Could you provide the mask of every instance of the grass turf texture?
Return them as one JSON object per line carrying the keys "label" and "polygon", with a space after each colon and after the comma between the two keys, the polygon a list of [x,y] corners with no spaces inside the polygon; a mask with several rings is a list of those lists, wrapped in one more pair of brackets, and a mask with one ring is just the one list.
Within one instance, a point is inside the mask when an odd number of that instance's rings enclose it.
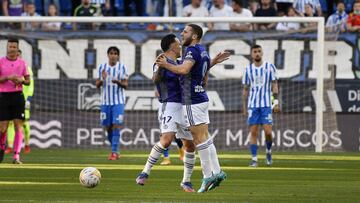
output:
{"label": "grass turf texture", "polygon": [[[191,194],[182,192],[179,186],[182,176],[182,165],[173,149],[171,159],[173,164],[169,166],[156,165],[153,169],[149,179],[145,186],[136,185],[135,178],[141,171],[147,159],[147,152],[124,151],[121,158],[117,161],[107,161],[108,151],[102,150],[71,150],[67,149],[39,150],[34,149],[30,154],[22,156],[23,165],[12,165],[10,155],[6,155],[4,162],[0,164],[0,202],[7,202],[360,202],[360,157],[358,153],[327,153],[319,154],[303,152],[301,153],[275,152],[273,157],[274,161],[274,167],[265,167],[264,156],[259,156],[259,168],[248,168],[250,157],[247,152],[219,152],[220,161],[224,171],[228,174],[228,178],[218,189],[202,194]],[[102,174],[101,184],[93,189],[88,189],[81,186],[78,179],[81,169],[88,166],[92,166],[98,168]],[[201,177],[200,162],[197,157],[196,166],[192,179],[195,189],[199,189]]]}

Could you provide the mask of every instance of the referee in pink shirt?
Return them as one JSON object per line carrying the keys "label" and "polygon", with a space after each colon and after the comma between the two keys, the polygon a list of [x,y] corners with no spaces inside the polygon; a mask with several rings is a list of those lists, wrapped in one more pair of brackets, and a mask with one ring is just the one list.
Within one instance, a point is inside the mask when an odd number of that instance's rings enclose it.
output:
{"label": "referee in pink shirt", "polygon": [[8,39],[7,44],[7,56],[0,58],[0,162],[2,162],[4,157],[5,144],[6,140],[6,134],[9,122],[9,121],[13,120],[15,127],[14,153],[13,158],[13,164],[21,164],[20,158],[20,154],[23,138],[23,121],[25,118],[24,112],[25,110],[25,102],[24,97],[22,91],[22,85],[30,85],[30,77],[26,67],[27,67],[26,63],[21,59],[17,57],[17,55],[19,48],[19,41],[16,39]]}

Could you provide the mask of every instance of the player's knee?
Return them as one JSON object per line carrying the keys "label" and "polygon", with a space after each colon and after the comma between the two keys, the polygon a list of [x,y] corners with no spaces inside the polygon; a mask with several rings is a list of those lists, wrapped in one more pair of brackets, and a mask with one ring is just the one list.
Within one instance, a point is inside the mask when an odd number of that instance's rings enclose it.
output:
{"label": "player's knee", "polygon": [[184,142],[183,140],[184,146],[184,150],[187,152],[194,152],[195,150],[195,145],[192,141],[186,140]]}
{"label": "player's knee", "polygon": [[168,148],[170,146],[173,139],[173,135],[172,134],[168,134],[167,133],[163,134],[160,138],[160,142],[162,145],[163,146],[166,148]]}

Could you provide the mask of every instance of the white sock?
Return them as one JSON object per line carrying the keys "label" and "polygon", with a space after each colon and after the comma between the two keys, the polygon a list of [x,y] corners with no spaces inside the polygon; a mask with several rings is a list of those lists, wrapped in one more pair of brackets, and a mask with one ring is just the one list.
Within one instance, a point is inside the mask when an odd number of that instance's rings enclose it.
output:
{"label": "white sock", "polygon": [[184,164],[184,169],[183,178],[182,182],[190,182],[190,180],[194,167],[196,158],[195,157],[195,152],[186,152],[185,150],[183,162]]}
{"label": "white sock", "polygon": [[266,154],[271,154],[271,152],[272,154],[271,149],[270,150],[266,149]]}
{"label": "white sock", "polygon": [[256,161],[257,162],[258,161],[257,156],[253,157],[252,156],[252,161]]}
{"label": "white sock", "polygon": [[208,145],[207,141],[196,146],[198,153],[200,158],[203,175],[204,179],[205,178],[211,177],[212,173],[212,169],[210,159],[210,154],[209,143]]}
{"label": "white sock", "polygon": [[210,151],[210,160],[212,168],[212,170],[213,174],[217,174],[221,172],[221,170],[219,162],[216,148],[211,139],[211,138],[207,141],[210,145],[209,147]]}
{"label": "white sock", "polygon": [[166,148],[163,147],[160,142],[157,142],[153,147],[150,153],[146,164],[142,172],[143,172],[149,175],[152,167],[158,160],[161,156]]}

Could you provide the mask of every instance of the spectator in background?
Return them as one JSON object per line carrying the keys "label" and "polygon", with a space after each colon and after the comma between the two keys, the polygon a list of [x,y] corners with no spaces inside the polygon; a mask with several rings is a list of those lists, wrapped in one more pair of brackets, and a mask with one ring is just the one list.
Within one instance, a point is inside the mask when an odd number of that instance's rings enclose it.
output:
{"label": "spectator in background", "polygon": [[[98,12],[96,7],[90,3],[90,0],[82,0],[82,3],[75,9],[74,16],[85,17],[89,17],[96,16],[96,15]],[[83,30],[87,30],[94,29],[95,27],[95,25],[91,23],[74,23],[73,25],[73,29],[76,30],[78,29]]]}
{"label": "spectator in background", "polygon": [[125,16],[132,16],[132,9],[131,7],[133,3],[135,6],[136,16],[144,16],[144,4],[143,0],[124,0],[124,6]]}
{"label": "spectator in background", "polygon": [[[238,18],[245,17],[253,17],[251,11],[243,7],[243,3],[242,0],[232,0],[233,16],[234,17],[240,17]],[[245,32],[252,30],[252,26],[251,23],[231,23],[230,26],[230,30],[234,31],[238,31]]]}
{"label": "spectator in background", "polygon": [[43,12],[44,10],[43,14],[47,16],[50,16],[48,12],[49,11],[49,7],[51,4],[55,5],[58,10],[60,10],[60,0],[43,0]]}
{"label": "spectator in background", "polygon": [[356,1],[353,6],[353,12],[349,14],[347,21],[347,30],[350,32],[359,32],[360,30],[360,1]]}
{"label": "spectator in background", "polygon": [[[61,22],[46,22],[42,24],[42,29],[46,31],[59,31],[61,28]],[[48,7],[47,12],[49,17],[53,17],[58,16],[58,10],[55,4],[50,4]]]}
{"label": "spectator in background", "polygon": [[79,6],[81,5],[82,0],[71,0],[72,7],[71,5],[72,10],[71,14],[73,15],[75,13],[75,9]]}
{"label": "spectator in background", "polygon": [[[213,0],[213,5],[210,10],[209,16],[212,17],[231,17],[233,14],[233,8],[225,4],[224,0]],[[209,30],[230,30],[230,24],[228,23],[210,23],[208,24]]]}
{"label": "spectator in background", "polygon": [[322,10],[321,5],[319,1],[320,0],[295,0],[293,6],[297,11],[297,12],[301,14],[305,14],[306,10],[306,5],[309,4],[311,5],[313,13],[313,16],[322,16]]}
{"label": "spectator in background", "polygon": [[[25,10],[26,2],[25,0],[11,1],[13,0],[2,0],[2,12],[4,16],[21,16],[21,15],[24,11]],[[12,29],[19,29],[21,28],[21,24],[19,23],[8,23],[7,26]]]}
{"label": "spectator in background", "polygon": [[294,0],[275,0],[276,4],[277,11],[282,13],[287,14],[288,12],[288,8],[289,10],[290,6],[291,8],[294,2]]}
{"label": "spectator in background", "polygon": [[[260,7],[260,8],[256,10],[255,16],[258,17],[275,17],[277,16],[277,12],[275,8],[271,6],[271,0],[261,0]],[[254,26],[255,30],[271,30],[275,28],[276,27],[276,23],[255,23]]]}
{"label": "spectator in background", "polygon": [[251,0],[248,2],[249,6],[248,7],[250,11],[251,11],[254,16],[256,12],[256,11],[259,7],[259,2],[256,0]]}
{"label": "spectator in background", "polygon": [[[317,27],[317,23],[315,22],[307,22],[302,24],[304,28],[304,32],[315,31],[316,27]],[[306,17],[313,17],[315,16],[314,11],[312,4],[305,4],[305,13],[303,15]]]}
{"label": "spectator in background", "polygon": [[[36,8],[34,3],[32,2],[28,2],[26,6],[26,10],[25,12],[21,14],[21,16],[26,17],[37,17],[41,16],[40,14],[36,13]],[[40,28],[41,24],[37,22],[27,22],[25,23],[21,23],[21,29],[23,30],[32,31],[36,30]]]}
{"label": "spectator in background", "polygon": [[163,16],[164,14],[164,12],[165,0],[147,0],[146,5],[146,13],[151,16]]}
{"label": "spectator in background", "polygon": [[[292,22],[279,22],[276,27],[276,30],[286,31],[295,30],[299,30],[300,28],[300,23]],[[290,6],[287,11],[285,16],[288,17],[297,17],[299,16],[295,8],[291,6]]]}
{"label": "spectator in background", "polygon": [[[209,13],[206,7],[201,6],[201,0],[192,0],[191,3],[183,8],[183,12],[182,16],[185,17],[208,17],[209,15]],[[203,27],[205,26],[201,23],[200,22],[199,26]]]}
{"label": "spectator in background", "polygon": [[116,16],[115,8],[114,7],[114,1],[106,0],[90,0],[90,3],[96,7],[97,9],[96,17],[97,16]]}
{"label": "spectator in background", "polygon": [[346,24],[348,16],[346,12],[345,11],[345,6],[344,2],[338,2],[337,4],[337,8],[336,12],[329,16],[328,21],[327,19],[326,27],[327,31],[332,32],[336,32],[340,31],[341,32],[345,32],[346,30]]}

